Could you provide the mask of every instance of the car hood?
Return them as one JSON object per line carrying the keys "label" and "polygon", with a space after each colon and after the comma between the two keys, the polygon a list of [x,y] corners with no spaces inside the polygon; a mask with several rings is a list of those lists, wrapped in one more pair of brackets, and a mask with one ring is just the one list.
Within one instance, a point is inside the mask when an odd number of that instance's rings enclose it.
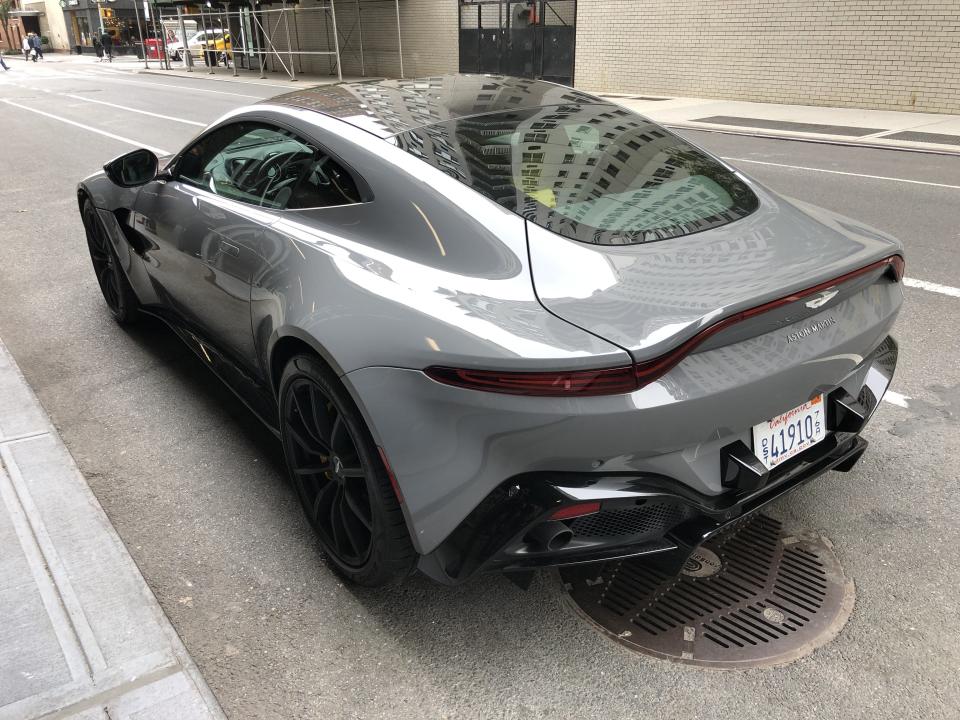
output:
{"label": "car hood", "polygon": [[894,238],[843,216],[797,201],[781,198],[752,183],[761,203],[753,214],[724,226],[682,237],[636,245],[605,246],[588,244],[565,238],[527,221],[532,279],[542,304],[556,315],[629,351],[638,363],[670,351],[705,328],[730,315],[823,283],[903,250]]}

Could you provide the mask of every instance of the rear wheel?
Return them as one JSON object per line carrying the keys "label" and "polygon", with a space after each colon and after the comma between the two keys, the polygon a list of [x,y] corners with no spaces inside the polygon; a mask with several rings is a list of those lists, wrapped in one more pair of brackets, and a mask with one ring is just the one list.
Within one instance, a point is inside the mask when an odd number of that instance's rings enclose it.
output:
{"label": "rear wheel", "polygon": [[82,209],[82,216],[91,259],[98,283],[109,310],[119,324],[124,325],[136,322],[140,307],[139,302],[124,272],[120,266],[119,260],[95,208],[89,200],[85,200]]}
{"label": "rear wheel", "polygon": [[280,384],[280,406],[283,446],[289,474],[308,518],[335,569],[349,581],[371,587],[398,582],[411,572],[416,557],[399,504],[376,446],[358,410],[338,379],[317,359],[309,355],[296,355],[286,366]]}

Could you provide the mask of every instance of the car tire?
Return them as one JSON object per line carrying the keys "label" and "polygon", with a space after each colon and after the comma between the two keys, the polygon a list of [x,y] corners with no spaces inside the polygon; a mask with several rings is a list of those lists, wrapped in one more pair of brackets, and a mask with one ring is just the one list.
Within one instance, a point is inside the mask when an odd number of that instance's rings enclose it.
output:
{"label": "car tire", "polygon": [[82,216],[89,251],[97,280],[106,303],[115,320],[122,325],[130,325],[138,319],[140,308],[140,303],[125,274],[105,228],[91,201],[87,198],[82,205]]}
{"label": "car tire", "polygon": [[341,382],[317,357],[301,353],[287,363],[281,378],[279,396],[281,434],[288,473],[311,525],[318,537],[334,570],[348,581],[362,586],[375,587],[399,583],[412,572],[416,557],[399,502],[378,449],[357,407]]}

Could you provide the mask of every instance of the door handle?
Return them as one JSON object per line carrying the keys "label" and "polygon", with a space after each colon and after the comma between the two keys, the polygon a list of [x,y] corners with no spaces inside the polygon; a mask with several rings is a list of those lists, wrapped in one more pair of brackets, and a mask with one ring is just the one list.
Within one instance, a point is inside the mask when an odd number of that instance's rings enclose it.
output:
{"label": "door handle", "polygon": [[239,247],[228,242],[220,240],[219,245],[221,252],[228,254],[235,257],[239,257]]}

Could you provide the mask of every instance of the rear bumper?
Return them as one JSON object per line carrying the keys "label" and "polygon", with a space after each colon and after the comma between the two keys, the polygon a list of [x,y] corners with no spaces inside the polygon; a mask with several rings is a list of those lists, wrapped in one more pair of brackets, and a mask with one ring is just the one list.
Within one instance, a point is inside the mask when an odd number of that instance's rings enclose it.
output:
{"label": "rear bumper", "polygon": [[[897,359],[897,345],[890,337],[870,356],[857,398],[841,386],[829,393],[827,403],[828,438],[768,473],[741,439],[731,443],[720,452],[721,473],[728,491],[714,495],[701,494],[668,476],[653,474],[618,474],[535,472],[513,477],[492,491],[436,549],[421,558],[420,569],[436,580],[449,584],[460,583],[479,571],[494,570],[516,571],[645,555],[670,571],[680,567],[695,547],[777,499],[830,470],[846,472],[854,466],[868,446],[859,435],[891,382]],[[562,522],[573,536],[559,549],[546,549],[538,535],[538,528],[558,526],[550,516],[564,506],[591,501],[600,501],[600,512]]]}

